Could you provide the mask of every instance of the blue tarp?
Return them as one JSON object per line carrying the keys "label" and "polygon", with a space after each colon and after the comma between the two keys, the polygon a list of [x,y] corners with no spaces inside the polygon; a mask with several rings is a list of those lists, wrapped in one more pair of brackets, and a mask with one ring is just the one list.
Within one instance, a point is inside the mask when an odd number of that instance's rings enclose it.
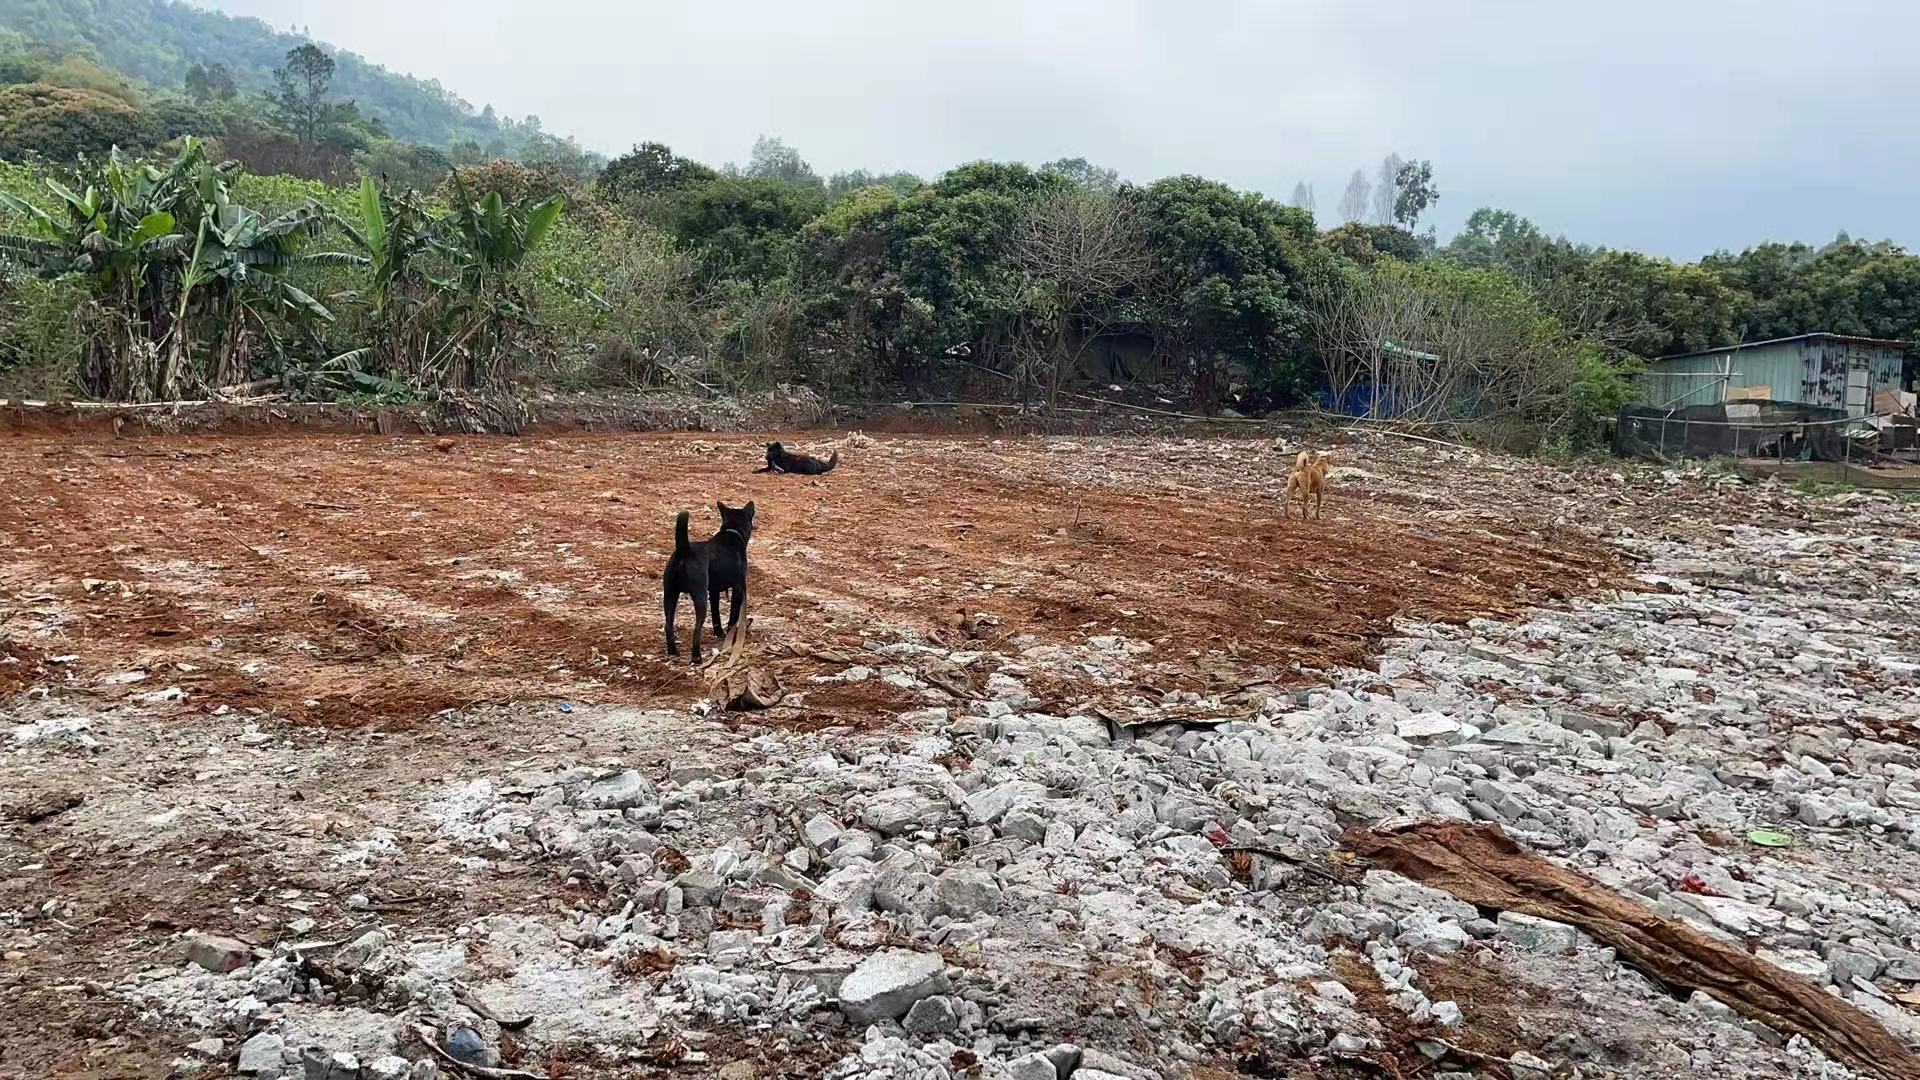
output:
{"label": "blue tarp", "polygon": [[[1353,416],[1375,416],[1379,418],[1394,418],[1409,410],[1417,403],[1395,394],[1389,387],[1377,387],[1377,384],[1367,383],[1351,387],[1342,394],[1337,394],[1330,389],[1323,389],[1319,395],[1322,410]],[[1376,396],[1378,408],[1375,412]]]}

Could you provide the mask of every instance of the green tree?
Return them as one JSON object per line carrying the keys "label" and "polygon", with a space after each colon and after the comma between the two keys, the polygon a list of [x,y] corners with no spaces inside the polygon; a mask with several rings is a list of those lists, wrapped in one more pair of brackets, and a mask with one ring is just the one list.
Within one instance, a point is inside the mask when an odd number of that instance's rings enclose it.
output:
{"label": "green tree", "polygon": [[142,102],[141,94],[122,76],[106,69],[90,58],[79,56],[68,56],[47,69],[42,81],[52,85],[90,91],[114,98],[132,107],[138,108]]}
{"label": "green tree", "polygon": [[764,177],[714,180],[692,190],[677,204],[671,224],[674,237],[697,252],[704,272],[714,281],[730,278],[763,283],[790,274],[800,230],[825,208],[824,190]]}
{"label": "green tree", "polygon": [[1575,269],[1589,257],[1591,252],[1577,248],[1567,240],[1550,238],[1528,219],[1509,211],[1492,208],[1479,208],[1469,216],[1464,228],[1439,251],[1441,255],[1454,263],[1471,268],[1498,267],[1527,282],[1541,282]]}
{"label": "green tree", "polygon": [[635,203],[675,193],[718,179],[718,173],[704,164],[675,154],[667,145],[656,142],[644,142],[609,162],[595,180],[595,190],[610,201]]}
{"label": "green tree", "polygon": [[452,171],[453,166],[446,153],[434,147],[406,143],[390,139],[380,139],[354,157],[355,166],[363,175],[381,178],[383,186],[410,191],[432,191],[444,181]]}
{"label": "green tree", "polygon": [[1163,179],[1136,192],[1168,298],[1154,319],[1162,346],[1185,360],[1201,405],[1214,408],[1238,385],[1250,404],[1293,401],[1309,390],[1312,379],[1302,347],[1304,288],[1317,260],[1311,214],[1196,176]]}
{"label": "green tree", "polygon": [[[191,4],[153,0],[7,0],[0,5],[0,54],[28,41],[51,54],[47,64],[69,55],[91,56],[115,72],[152,86],[181,87],[193,65],[226,64],[241,95],[277,90],[274,71],[284,65],[287,51],[309,44],[295,35],[277,32],[258,20],[225,15]],[[401,140],[445,146],[467,139],[484,145],[499,138],[498,157],[517,151],[531,131],[470,105],[435,81],[415,79],[389,71],[348,51],[327,48],[337,65],[330,93],[359,103],[364,114],[379,117]],[[17,81],[40,81],[37,75]]]}
{"label": "green tree", "polygon": [[1083,157],[1057,159],[1042,166],[1042,172],[1061,176],[1073,184],[1098,192],[1110,194],[1118,190],[1120,183],[1119,173],[1115,170],[1096,166]]}
{"label": "green tree", "polygon": [[1720,253],[1703,260],[1702,267],[1744,295],[1740,321],[1745,340],[1760,340],[1812,332],[1830,332],[1902,340],[1920,339],[1920,261],[1895,243],[1855,241],[1843,235],[1824,247],[1776,243],[1758,245],[1737,255]]}
{"label": "green tree", "polygon": [[226,64],[218,62],[207,64],[195,64],[189,68],[184,79],[184,89],[194,100],[202,102],[231,100],[237,96],[238,88],[231,71]]}
{"label": "green tree", "polygon": [[19,33],[0,27],[0,86],[44,81],[54,61],[43,45],[38,45]]}
{"label": "green tree", "polygon": [[0,158],[16,159],[35,153],[57,162],[70,162],[83,155],[100,156],[117,146],[138,152],[160,142],[160,130],[153,117],[114,97],[94,91],[34,83],[0,88]]}
{"label": "green tree", "polygon": [[1737,343],[1741,338],[1739,323],[1742,296],[1709,270],[1630,252],[1602,251],[1585,261],[1565,280],[1547,283],[1540,290],[1544,299],[1565,323],[1596,343],[1649,358]]}
{"label": "green tree", "polygon": [[604,164],[604,159],[587,150],[571,137],[564,138],[544,133],[539,133],[530,137],[522,147],[518,157],[529,165],[550,169],[575,184],[583,184],[591,180]]}
{"label": "green tree", "polygon": [[1410,230],[1415,226],[1420,216],[1439,199],[1439,192],[1433,181],[1433,171],[1430,161],[1420,160],[1400,163],[1394,178],[1394,194],[1392,210],[1392,222]]}
{"label": "green tree", "polygon": [[756,140],[744,175],[750,178],[775,181],[799,187],[824,189],[824,182],[809,164],[800,156],[799,152],[776,137],[762,135]]}
{"label": "green tree", "polygon": [[1404,228],[1393,225],[1370,225],[1357,222],[1347,222],[1320,235],[1319,242],[1326,251],[1363,265],[1371,265],[1381,257],[1389,257],[1411,262],[1425,257],[1426,249],[1420,238]]}
{"label": "green tree", "polygon": [[865,170],[852,170],[833,174],[827,182],[827,195],[830,201],[836,201],[852,193],[874,186],[884,187],[898,194],[908,194],[926,185],[925,181],[914,173],[904,171],[882,174],[878,174]]}
{"label": "green tree", "polygon": [[1014,260],[1022,228],[1036,200],[1071,188],[1065,179],[1018,164],[979,162],[958,167],[907,195],[877,185],[858,190],[838,202],[805,229],[800,274],[809,320],[831,338],[848,342],[863,360],[855,377],[917,386],[930,375],[934,361],[954,357],[1011,374],[1017,365],[1023,319],[1030,311],[1031,292]]}
{"label": "green tree", "polygon": [[[928,347],[935,322],[933,305],[911,285],[902,265],[911,228],[902,221],[909,201],[891,188],[869,185],[854,189],[804,228],[802,235],[802,268],[809,322],[845,347],[828,353],[850,353],[845,368],[824,373],[828,383],[869,383],[899,378],[914,368],[916,357]],[[923,208],[929,195],[913,200]]]}
{"label": "green tree", "polygon": [[333,114],[326,97],[337,68],[334,58],[310,42],[287,51],[285,64],[274,72],[276,90],[271,99],[275,120],[309,146],[318,144]]}

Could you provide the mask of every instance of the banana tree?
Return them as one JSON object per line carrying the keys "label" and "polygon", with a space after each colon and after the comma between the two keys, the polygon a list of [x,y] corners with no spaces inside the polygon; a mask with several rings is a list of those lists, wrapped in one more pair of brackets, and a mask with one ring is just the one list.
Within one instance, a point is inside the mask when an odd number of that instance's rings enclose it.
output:
{"label": "banana tree", "polygon": [[80,194],[53,178],[44,183],[57,202],[50,212],[12,194],[0,194],[0,205],[26,220],[34,234],[0,237],[0,254],[47,279],[75,275],[85,279],[94,302],[94,310],[80,313],[90,326],[83,378],[92,393],[139,400],[173,389],[160,376],[161,343],[171,327],[175,275],[170,268],[181,264],[191,238],[180,233],[174,211],[184,194],[193,190],[192,173],[198,162],[191,147],[164,170],[130,165],[116,152]]}
{"label": "banana tree", "polygon": [[[208,383],[218,386],[247,381],[251,376],[251,342],[257,333],[275,354],[284,354],[283,329],[302,330],[312,323],[330,321],[333,315],[323,303],[286,280],[287,271],[315,260],[301,249],[325,227],[327,211],[311,203],[269,220],[253,210],[232,203],[223,184],[211,192],[195,231],[194,253],[183,275],[182,313],[191,302],[207,323],[208,338],[216,350],[206,372]],[[184,349],[187,336],[176,333],[174,341]]]}
{"label": "banana tree", "polygon": [[447,314],[453,329],[451,361],[463,369],[466,383],[498,378],[519,352],[520,336],[534,324],[531,300],[519,283],[519,273],[554,229],[565,206],[560,196],[537,203],[523,201],[509,204],[493,191],[477,202],[470,200],[456,176],[457,207],[446,219],[446,245],[458,268],[459,287]]}
{"label": "banana tree", "polygon": [[429,257],[445,253],[439,238],[440,224],[414,196],[385,193],[369,178],[365,178],[351,214],[334,214],[333,221],[355,250],[313,256],[369,270],[370,279],[367,299],[373,314],[373,343],[333,358],[317,374],[333,381],[357,382],[372,369],[423,383],[438,382],[440,373],[432,370],[436,338],[439,287],[452,288],[451,282],[436,282],[427,272]]}
{"label": "banana tree", "polygon": [[[210,164],[201,146],[189,138],[179,155],[163,167],[131,162],[115,150],[78,193],[53,179],[45,183],[58,202],[50,212],[12,195],[0,195],[0,204],[27,220],[34,234],[0,237],[0,255],[50,279],[76,274],[86,280],[93,302],[83,315],[91,329],[82,380],[90,394],[134,400],[174,397],[191,385],[220,383],[249,374],[248,341],[258,331],[280,352],[276,326],[332,318],[323,304],[286,282],[282,274],[302,260],[301,249],[324,224],[324,212],[311,204],[269,221],[230,200],[229,181],[235,166]],[[194,356],[204,339],[216,360],[211,369],[195,368]]]}

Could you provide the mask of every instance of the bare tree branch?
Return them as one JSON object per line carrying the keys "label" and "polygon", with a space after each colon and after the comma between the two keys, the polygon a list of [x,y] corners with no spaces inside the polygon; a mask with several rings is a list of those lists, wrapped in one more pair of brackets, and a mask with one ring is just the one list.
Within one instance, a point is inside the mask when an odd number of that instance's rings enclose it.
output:
{"label": "bare tree branch", "polygon": [[1118,196],[1084,188],[1047,194],[1033,202],[1015,240],[1014,263],[1025,282],[1028,306],[1010,345],[1023,392],[1045,380],[1050,408],[1057,402],[1060,381],[1075,367],[1086,347],[1101,335],[1122,299],[1146,290],[1156,267],[1144,227],[1131,203]]}

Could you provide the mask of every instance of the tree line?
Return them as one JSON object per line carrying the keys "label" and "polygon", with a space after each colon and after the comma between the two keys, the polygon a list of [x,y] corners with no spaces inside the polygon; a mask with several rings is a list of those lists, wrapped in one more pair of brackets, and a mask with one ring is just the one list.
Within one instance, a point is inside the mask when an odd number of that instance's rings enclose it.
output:
{"label": "tree line", "polygon": [[[1413,229],[1440,194],[1431,163],[1390,156],[1345,206],[1355,218],[1322,230],[1304,184],[1290,204],[1193,175],[1136,184],[1085,160],[967,163],[934,178],[862,170],[823,175],[782,139],[762,136],[740,164],[707,165],[650,142],[603,164],[448,155],[409,173],[358,150],[344,173],[312,177],[233,154],[229,127],[200,138],[183,132],[138,152],[61,143],[62,125],[0,176],[0,386],[33,384],[57,393],[145,399],[267,379],[303,397],[404,396],[532,379],[563,386],[674,386],[724,392],[799,381],[841,398],[991,394],[1044,410],[1089,387],[1129,383],[1195,410],[1249,412],[1306,404],[1461,427],[1516,446],[1581,445],[1626,401],[1632,375],[1646,357],[1816,330],[1911,340],[1920,330],[1920,262],[1892,243],[1767,244],[1690,264],[1575,244],[1504,210],[1482,209],[1447,243]],[[296,147],[313,148],[377,121],[331,95],[326,53],[305,44],[290,50],[254,107]],[[213,103],[241,98],[227,71],[191,68],[181,97]]]}

